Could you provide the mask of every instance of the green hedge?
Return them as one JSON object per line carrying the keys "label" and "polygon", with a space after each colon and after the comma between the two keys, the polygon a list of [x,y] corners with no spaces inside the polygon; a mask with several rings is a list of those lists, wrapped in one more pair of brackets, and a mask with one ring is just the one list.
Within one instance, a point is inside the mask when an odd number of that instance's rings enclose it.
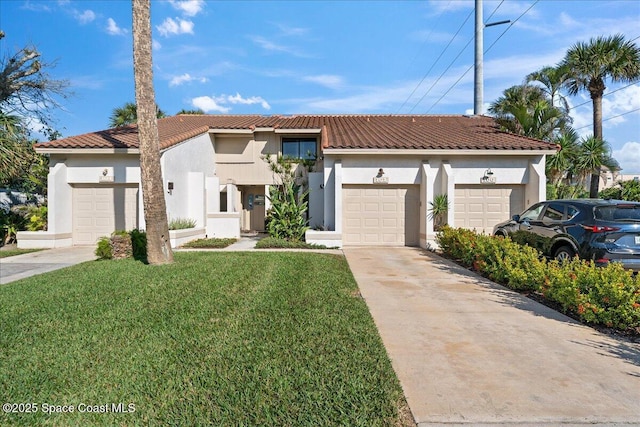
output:
{"label": "green hedge", "polygon": [[587,261],[577,258],[561,264],[556,261],[549,261],[535,249],[515,243],[509,238],[481,235],[469,230],[444,227],[437,235],[436,240],[445,256],[449,257],[487,277],[512,289],[530,291],[538,293],[548,300],[559,304],[565,312],[573,315],[586,323],[611,327],[621,330],[640,333],[640,277],[625,269],[618,263],[612,263],[603,267],[598,267],[591,261]]}

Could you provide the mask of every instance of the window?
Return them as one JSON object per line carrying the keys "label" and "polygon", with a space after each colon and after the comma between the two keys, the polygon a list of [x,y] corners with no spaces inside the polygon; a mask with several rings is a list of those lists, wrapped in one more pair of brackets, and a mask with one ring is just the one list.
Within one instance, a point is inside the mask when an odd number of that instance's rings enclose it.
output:
{"label": "window", "polygon": [[543,221],[562,221],[564,214],[564,205],[556,203],[552,203],[548,205],[543,216]]}
{"label": "window", "polygon": [[526,220],[530,221],[532,220],[536,220],[540,214],[544,206],[544,204],[539,204],[533,206],[523,213],[520,217],[520,221],[524,221]]}
{"label": "window", "polygon": [[282,138],[282,153],[283,157],[291,159],[315,159],[317,156],[317,142],[315,138]]}

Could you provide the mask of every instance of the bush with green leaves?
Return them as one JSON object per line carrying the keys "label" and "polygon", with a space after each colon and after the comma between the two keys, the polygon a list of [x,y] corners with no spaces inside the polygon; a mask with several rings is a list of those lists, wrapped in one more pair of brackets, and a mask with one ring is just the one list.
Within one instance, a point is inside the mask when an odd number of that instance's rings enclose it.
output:
{"label": "bush with green leaves", "polygon": [[194,228],[198,222],[194,219],[186,218],[174,218],[169,221],[168,225],[170,230],[178,230]]}
{"label": "bush with green leaves", "polygon": [[604,190],[599,193],[599,197],[605,199],[612,199],[630,201],[640,201],[640,181],[634,180],[629,180],[620,182],[615,186]]}
{"label": "bush with green leaves", "polygon": [[298,196],[298,187],[292,183],[288,183],[282,186],[271,186],[269,198],[271,206],[267,213],[268,220],[267,225],[267,230],[270,236],[286,240],[295,241],[304,241],[305,232],[308,228],[308,221],[305,217],[308,205],[308,201],[303,201],[309,191],[305,192]]}
{"label": "bush with green leaves", "polygon": [[120,240],[124,237],[128,240],[130,239],[131,250],[127,254],[127,256],[131,256],[136,260],[146,263],[147,261],[147,245],[146,232],[136,229],[135,229],[128,232],[123,230],[114,231],[110,237],[104,236],[98,240],[95,255],[100,259],[109,260],[114,258],[114,240]]}
{"label": "bush with green leaves", "polygon": [[572,315],[585,322],[630,331],[640,334],[640,275],[634,275],[620,264],[614,262],[602,267],[596,266],[593,262],[575,258],[562,264],[556,261],[548,261],[542,254],[531,246],[518,244],[509,238],[481,235],[466,229],[444,227],[437,235],[436,239],[444,255],[452,258],[483,275],[512,289],[538,293],[548,300],[558,304],[564,312]]}

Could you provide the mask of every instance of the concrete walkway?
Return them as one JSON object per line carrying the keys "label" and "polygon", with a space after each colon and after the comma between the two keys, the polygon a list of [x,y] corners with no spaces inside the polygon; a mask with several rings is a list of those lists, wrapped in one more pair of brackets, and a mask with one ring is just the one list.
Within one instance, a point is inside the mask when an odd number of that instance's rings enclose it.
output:
{"label": "concrete walkway", "polygon": [[24,278],[70,266],[83,262],[97,259],[94,253],[96,247],[90,246],[74,246],[74,247],[50,249],[4,258],[0,258],[0,284],[6,284]]}
{"label": "concrete walkway", "polygon": [[437,425],[503,425],[536,426],[597,424],[602,425],[640,425],[640,344],[614,339],[581,325],[550,309],[493,283],[433,254],[414,248],[347,248],[344,252],[378,328],[418,426]]}

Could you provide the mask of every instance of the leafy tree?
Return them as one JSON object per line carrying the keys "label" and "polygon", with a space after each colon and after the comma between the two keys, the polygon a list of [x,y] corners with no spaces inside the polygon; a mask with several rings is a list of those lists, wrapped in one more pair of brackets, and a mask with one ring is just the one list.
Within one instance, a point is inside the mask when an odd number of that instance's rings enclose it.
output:
{"label": "leafy tree", "polygon": [[629,180],[620,182],[615,186],[604,190],[599,193],[599,198],[612,199],[631,201],[635,201],[640,202],[640,181],[636,180]]}
{"label": "leafy tree", "polygon": [[[116,127],[120,127],[137,123],[138,116],[136,103],[128,102],[121,107],[118,107],[113,110],[111,115],[109,119],[109,127],[113,128]],[[167,117],[166,113],[156,106],[156,118],[162,118]]]}
{"label": "leafy tree", "polygon": [[150,15],[150,2],[146,0],[133,0],[132,4],[133,26],[133,42],[134,74],[137,109],[138,132],[144,215],[146,224],[147,242],[147,259],[150,264],[165,264],[173,262],[173,253],[170,245],[168,223],[161,170],[159,137],[157,123],[157,109],[153,84],[151,24]]}
{"label": "leafy tree", "polygon": [[[598,140],[603,141],[602,122],[602,100],[607,78],[614,82],[630,83],[640,79],[640,49],[633,42],[625,40],[622,34],[609,37],[602,37],[593,38],[587,43],[581,42],[576,44],[569,49],[561,65],[568,69],[569,76],[565,85],[570,95],[575,95],[582,91],[589,91],[593,107],[593,137]],[[591,176],[590,189],[590,197],[597,197],[599,183],[600,169],[594,169]]]}
{"label": "leafy tree", "polygon": [[[65,80],[56,80],[51,78],[46,71],[54,67],[56,63],[47,63],[42,61],[40,52],[33,46],[26,46],[12,55],[8,55],[0,59],[0,111],[7,116],[20,117],[22,121],[29,121],[42,124],[45,131],[51,129],[52,118],[50,112],[54,108],[60,107],[57,98],[66,98],[69,94],[67,90],[69,83]],[[0,30],[0,39],[5,38],[5,33]]]}

